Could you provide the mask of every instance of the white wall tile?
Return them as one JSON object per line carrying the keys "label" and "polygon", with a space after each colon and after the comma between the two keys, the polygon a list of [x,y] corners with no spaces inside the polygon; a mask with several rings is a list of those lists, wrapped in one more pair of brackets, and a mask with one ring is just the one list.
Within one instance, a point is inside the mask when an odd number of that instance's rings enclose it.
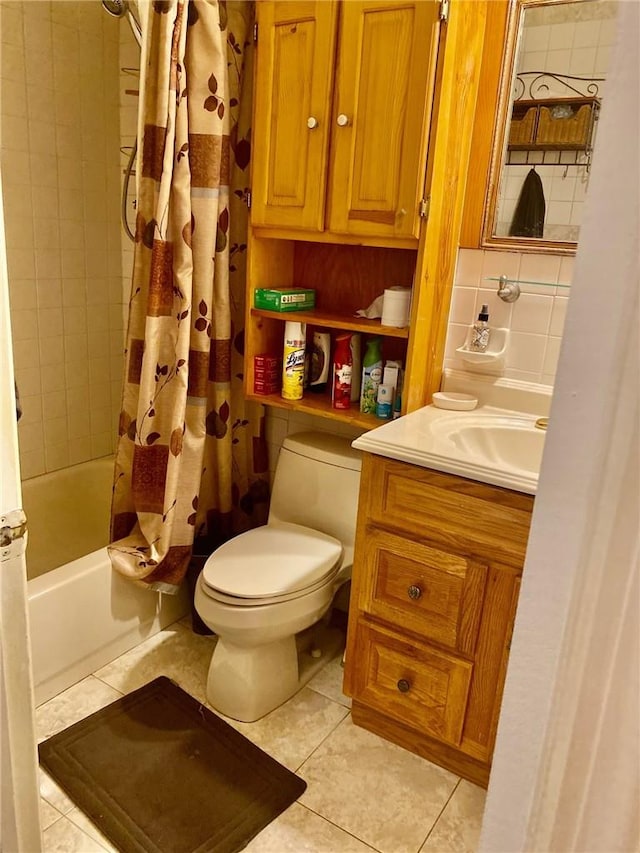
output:
{"label": "white wall tile", "polygon": [[475,312],[477,288],[465,287],[459,286],[454,288],[452,296],[449,319],[451,323],[464,324],[470,324],[475,318]]}
{"label": "white wall tile", "polygon": [[483,250],[459,249],[455,277],[456,281],[456,285],[465,286],[478,287],[481,280],[484,255]]}
{"label": "white wall tile", "polygon": [[52,471],[67,467],[69,464],[69,441],[60,444],[52,445],[45,444],[45,459],[47,471]]}
{"label": "white wall tile", "polygon": [[560,266],[560,256],[552,255],[530,254],[523,254],[520,269],[520,279],[527,281],[541,282],[553,284],[557,283]]}
{"label": "white wall tile", "polygon": [[518,370],[528,371],[535,374],[540,375],[542,371],[547,338],[543,335],[538,335],[512,331],[509,339],[509,343],[506,354],[506,366]]}
{"label": "white wall tile", "polygon": [[42,394],[43,418],[46,421],[56,418],[61,418],[66,417],[66,408],[67,406],[65,389],[60,390],[48,391]]}
{"label": "white wall tile", "polygon": [[547,205],[546,209],[545,226],[556,225],[571,225],[572,203],[565,201],[550,201]]}
{"label": "white wall tile", "polygon": [[[35,279],[28,279],[24,280],[16,279],[11,279],[9,283],[10,303],[11,307],[12,317],[16,311],[27,309],[35,309],[37,306],[37,295]],[[16,320],[12,319],[12,326]]]}
{"label": "white wall tile", "polygon": [[26,368],[36,368],[40,366],[37,342],[32,339],[25,340],[15,340],[13,349],[15,369],[20,370]]}
{"label": "white wall tile", "polygon": [[63,335],[63,316],[62,307],[56,308],[46,308],[38,309],[38,322],[41,336],[44,338],[55,337],[59,337]]}
{"label": "white wall tile", "polygon": [[556,375],[555,374],[557,366],[561,343],[561,338],[550,336],[547,341],[544,358],[543,367],[543,373]]}
{"label": "white wall tile", "polygon": [[34,309],[17,309],[11,311],[12,336],[14,341],[25,340],[37,340],[38,334],[38,324],[37,311]]}
{"label": "white wall tile", "polygon": [[558,277],[558,284],[571,284],[573,276],[575,260],[573,256],[566,256],[561,258],[560,267]]}
{"label": "white wall tile", "polygon": [[[40,362],[41,368],[50,365],[58,366],[61,370],[64,362],[64,337],[61,335],[48,337],[42,334],[39,339]],[[43,383],[43,387],[49,387]]]}
{"label": "white wall tile", "polygon": [[45,461],[44,450],[43,446],[33,451],[25,451],[20,447],[20,461],[21,477],[23,480],[32,478],[41,474],[45,473]]}
{"label": "white wall tile", "polygon": [[[573,269],[573,257],[493,251],[484,253],[480,281],[482,288],[470,286],[468,274],[464,278],[467,284],[462,284],[457,271],[445,348],[445,367],[464,370],[464,364],[455,351],[464,343],[468,327],[483,304],[489,305],[490,325],[511,330],[504,375],[520,381],[553,384],[555,373],[554,347],[561,337],[569,291],[564,289],[556,296],[556,281],[571,281]],[[497,283],[487,282],[483,273],[495,274],[499,270],[511,270],[513,279],[550,282],[553,287],[545,288],[534,285],[521,284],[522,294],[515,303],[504,303],[497,295]],[[477,270],[477,254],[462,249],[459,254],[458,271],[462,254],[468,270]],[[475,291],[475,302],[470,320],[466,315],[466,307]],[[556,339],[548,346],[548,340]]]}
{"label": "white wall tile", "polygon": [[[482,287],[488,288],[492,285],[486,278],[497,278],[504,274],[509,278],[517,279],[520,275],[521,255],[517,252],[493,251],[487,250],[484,254],[484,258],[482,272]],[[495,287],[497,291],[498,283],[495,282]]]}
{"label": "white wall tile", "polygon": [[65,375],[63,362],[60,364],[42,364],[41,369],[42,387],[51,392],[57,390],[61,390],[65,388]]}
{"label": "white wall tile", "polygon": [[21,420],[18,425],[19,442],[21,450],[27,453],[35,451],[43,451],[44,447],[43,427],[41,422],[28,424]]}

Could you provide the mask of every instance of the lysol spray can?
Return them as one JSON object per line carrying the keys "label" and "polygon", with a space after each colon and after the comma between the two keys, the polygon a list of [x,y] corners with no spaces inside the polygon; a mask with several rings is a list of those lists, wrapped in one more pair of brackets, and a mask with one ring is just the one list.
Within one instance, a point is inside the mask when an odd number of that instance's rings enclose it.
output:
{"label": "lysol spray can", "polygon": [[281,396],[288,400],[300,400],[303,396],[303,390],[305,359],[306,335],[306,324],[288,320],[285,324],[283,361],[282,386]]}

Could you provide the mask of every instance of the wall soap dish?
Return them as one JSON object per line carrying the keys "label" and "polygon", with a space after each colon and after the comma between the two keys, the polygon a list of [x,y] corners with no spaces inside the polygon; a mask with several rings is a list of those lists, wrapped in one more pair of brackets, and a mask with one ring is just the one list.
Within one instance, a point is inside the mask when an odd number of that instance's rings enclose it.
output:
{"label": "wall soap dish", "polygon": [[456,350],[464,363],[466,368],[473,371],[493,374],[503,372],[509,333],[508,328],[492,328],[489,345],[486,351],[482,352],[471,351],[469,347],[473,327],[469,327],[464,345]]}
{"label": "wall soap dish", "polygon": [[433,405],[438,408],[459,411],[469,411],[475,409],[478,403],[478,399],[470,394],[451,392],[435,392],[432,396]]}

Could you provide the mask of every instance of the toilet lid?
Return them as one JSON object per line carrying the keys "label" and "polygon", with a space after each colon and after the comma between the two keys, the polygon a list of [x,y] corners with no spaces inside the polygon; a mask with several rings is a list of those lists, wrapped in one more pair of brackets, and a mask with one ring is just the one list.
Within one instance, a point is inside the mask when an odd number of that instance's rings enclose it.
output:
{"label": "toilet lid", "polygon": [[246,532],[230,540],[215,551],[207,560],[202,575],[205,585],[211,590],[234,598],[255,600],[287,597],[318,585],[337,568],[342,552],[342,546],[339,540],[314,530],[295,524],[264,525]]}

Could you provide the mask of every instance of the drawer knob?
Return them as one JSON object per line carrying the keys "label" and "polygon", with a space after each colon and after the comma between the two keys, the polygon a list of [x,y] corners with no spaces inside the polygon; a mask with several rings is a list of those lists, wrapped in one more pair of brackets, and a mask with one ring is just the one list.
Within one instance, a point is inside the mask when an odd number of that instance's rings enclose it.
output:
{"label": "drawer knob", "polygon": [[400,679],[397,683],[398,690],[402,693],[406,693],[410,690],[411,684],[407,679]]}
{"label": "drawer knob", "polygon": [[413,600],[418,600],[422,594],[422,590],[419,586],[415,585],[410,585],[407,591],[409,598]]}

